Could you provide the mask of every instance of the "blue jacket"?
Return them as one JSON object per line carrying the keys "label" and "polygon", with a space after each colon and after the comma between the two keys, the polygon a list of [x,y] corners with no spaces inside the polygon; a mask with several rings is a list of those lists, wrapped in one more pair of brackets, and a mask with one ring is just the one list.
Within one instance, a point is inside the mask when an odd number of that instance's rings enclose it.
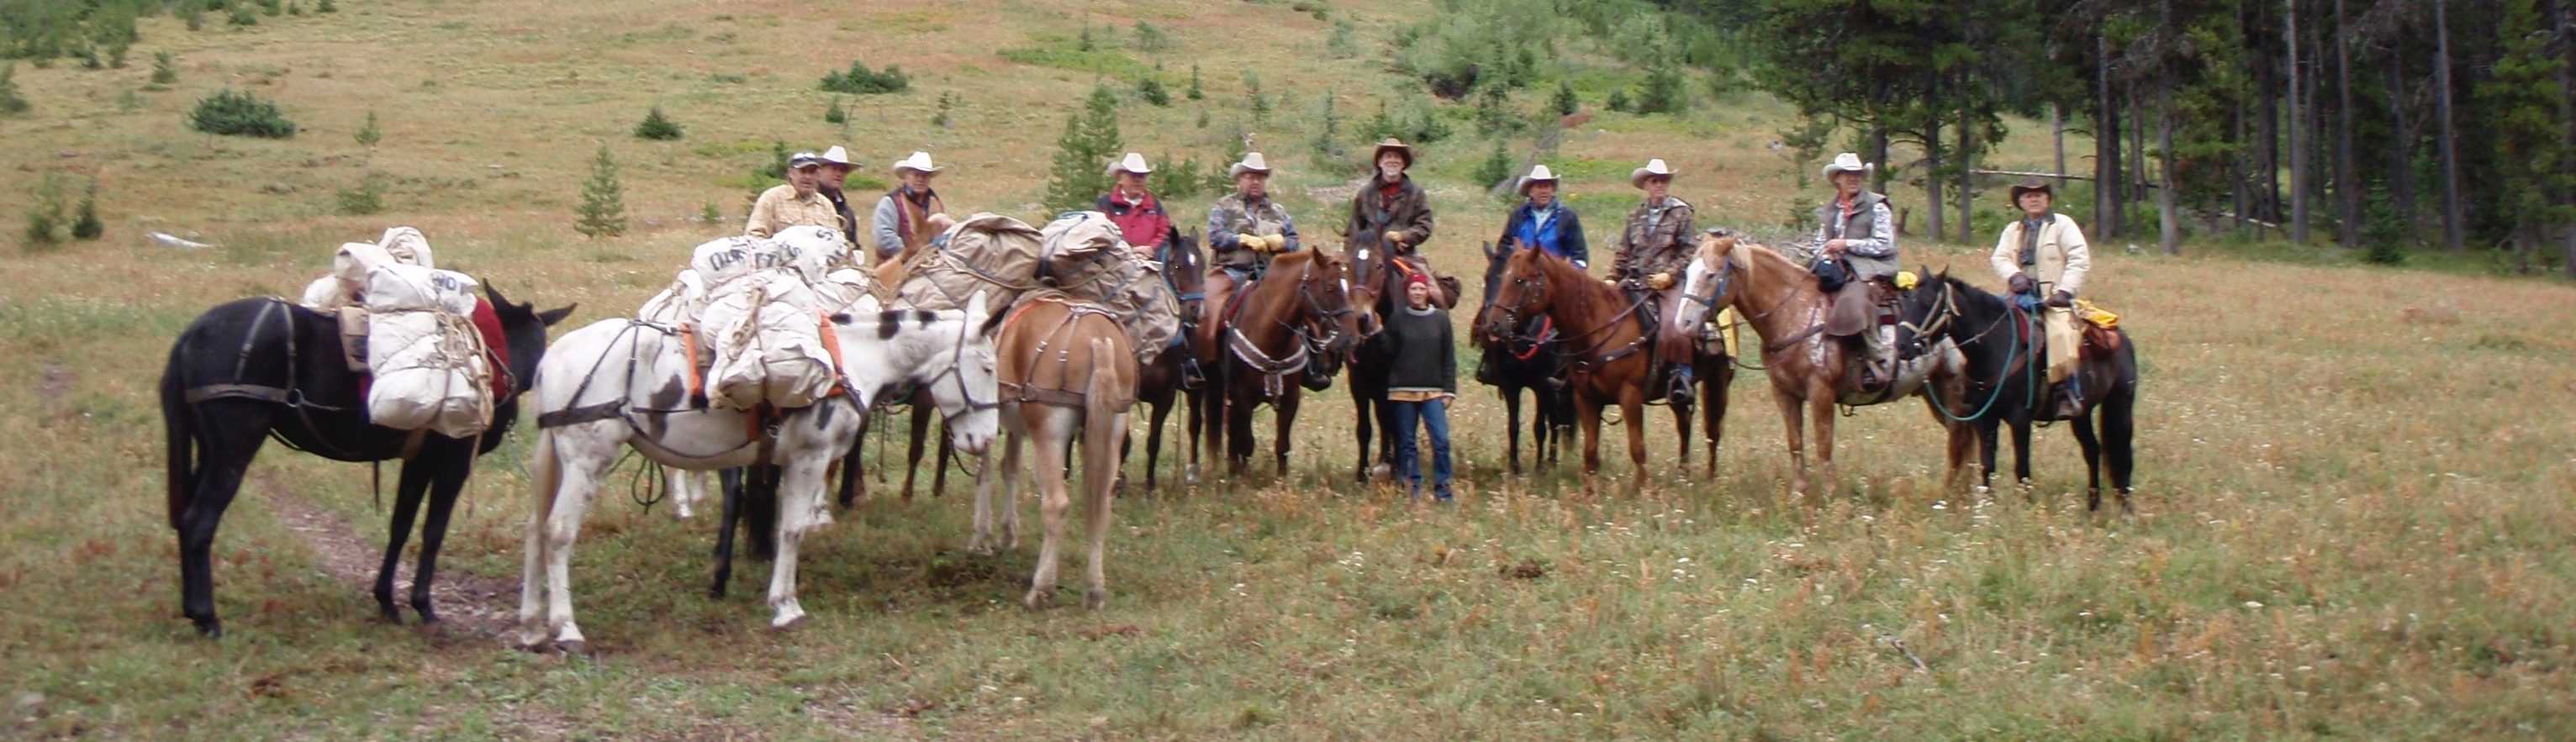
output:
{"label": "blue jacket", "polygon": [[1503,247],[1511,247],[1515,239],[1556,256],[1569,259],[1576,267],[1588,269],[1588,248],[1578,215],[1568,206],[1560,201],[1555,204],[1555,214],[1544,226],[1537,225],[1533,205],[1526,201],[1510,213],[1503,232],[1497,244]]}

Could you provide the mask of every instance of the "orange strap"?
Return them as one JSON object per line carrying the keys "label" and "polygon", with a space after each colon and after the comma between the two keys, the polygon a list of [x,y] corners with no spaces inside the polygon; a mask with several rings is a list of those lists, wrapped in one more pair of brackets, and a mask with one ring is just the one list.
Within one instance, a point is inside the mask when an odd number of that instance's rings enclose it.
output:
{"label": "orange strap", "polygon": [[688,390],[691,399],[704,399],[704,379],[697,365],[699,352],[695,327],[684,325],[679,328],[679,333],[683,342],[686,355],[684,366],[689,379]]}
{"label": "orange strap", "polygon": [[[846,379],[841,345],[832,320],[832,312],[818,309],[821,341],[833,364],[837,378]],[[836,382],[831,394],[840,394],[849,392],[846,386]]]}

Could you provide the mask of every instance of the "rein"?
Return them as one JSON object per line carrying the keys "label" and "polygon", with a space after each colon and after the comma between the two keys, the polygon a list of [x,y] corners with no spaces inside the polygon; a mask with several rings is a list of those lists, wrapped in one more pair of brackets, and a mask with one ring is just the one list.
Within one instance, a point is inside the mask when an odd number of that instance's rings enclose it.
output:
{"label": "rein", "polygon": [[[1999,369],[1993,382],[1979,386],[1991,390],[1986,401],[1974,412],[1964,416],[1953,415],[1938,397],[1937,385],[1925,385],[1925,393],[1932,399],[1934,411],[1953,422],[1970,422],[1981,418],[1991,411],[2001,396],[2001,384],[2015,372],[2032,368],[2021,345],[2023,335],[2019,332],[2008,333],[2007,362]],[[1959,314],[1956,299],[1957,286],[1944,280],[1942,297],[1925,324],[1917,328],[1909,321],[1899,323],[1920,337],[1931,336],[1946,331]],[[1991,333],[2018,318],[2019,309],[2007,305],[2006,310],[1983,330],[1963,340],[1953,340],[1961,348],[1980,343]]]}
{"label": "rein", "polygon": [[[1639,337],[1620,349],[1604,355],[1596,360],[1585,361],[1584,357],[1589,356],[1610,343],[1610,337],[1604,334],[1602,339],[1568,355],[1575,356],[1578,364],[1605,364],[1636,353],[1647,340],[1642,332]],[[1624,323],[1644,306],[1648,298],[1641,297],[1601,324],[1585,331],[1561,336],[1557,341],[1568,346],[1577,340],[1600,334]],[[1504,338],[1508,342],[1517,340],[1527,300],[1525,296],[1520,304],[1508,306],[1497,304],[1487,305],[1501,309],[1508,331]],[[1521,356],[1524,360],[1529,356]]]}
{"label": "rein", "polygon": [[1284,392],[1284,377],[1289,372],[1304,369],[1313,349],[1327,347],[1338,337],[1339,329],[1315,330],[1320,322],[1351,314],[1354,310],[1347,306],[1328,311],[1312,293],[1313,263],[1307,262],[1297,279],[1298,302],[1289,314],[1306,316],[1307,321],[1292,325],[1285,315],[1272,321],[1288,330],[1299,340],[1287,356],[1274,358],[1243,333],[1240,326],[1228,326],[1228,346],[1237,359],[1262,375],[1264,400],[1277,400]]}

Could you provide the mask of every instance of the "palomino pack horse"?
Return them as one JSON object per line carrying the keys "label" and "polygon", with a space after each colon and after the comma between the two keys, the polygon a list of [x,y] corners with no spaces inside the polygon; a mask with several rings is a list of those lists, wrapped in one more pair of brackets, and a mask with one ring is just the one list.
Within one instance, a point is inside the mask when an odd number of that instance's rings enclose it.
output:
{"label": "palomino pack horse", "polygon": [[607,320],[566,334],[538,372],[539,433],[531,459],[537,503],[527,527],[520,626],[522,646],[579,652],[585,641],[573,618],[569,573],[572,547],[601,479],[626,447],[669,468],[698,471],[771,464],[784,468],[777,489],[776,557],[768,597],[775,627],[791,626],[804,616],[797,600],[797,552],[804,533],[831,520],[823,495],[825,471],[856,437],[868,400],[890,385],[911,382],[926,390],[946,420],[954,445],[979,452],[996,434],[994,357],[982,309],[932,312],[915,310],[832,316],[830,329],[840,345],[840,393],[807,407],[761,414],[690,402],[693,359],[673,327],[635,320]]}
{"label": "palomino pack horse", "polygon": [[[1024,297],[1004,323],[997,344],[1003,422],[1006,433],[1001,467],[983,467],[977,476],[974,533],[968,546],[971,553],[985,554],[1017,547],[1017,492],[1023,439],[1032,439],[1045,528],[1039,556],[1024,603],[1029,610],[1042,610],[1053,602],[1060,568],[1064,526],[1072,503],[1066,483],[1071,445],[1079,441],[1083,451],[1083,491],[1089,538],[1085,607],[1098,610],[1106,600],[1104,546],[1111,520],[1113,483],[1119,471],[1119,452],[1128,434],[1129,409],[1135,402],[1138,362],[1118,318],[1101,306],[1052,296]],[[993,480],[1000,477],[1000,534],[995,534]]]}
{"label": "palomino pack horse", "polygon": [[1473,321],[1473,341],[1482,351],[1480,378],[1496,388],[1507,409],[1508,469],[1511,474],[1521,473],[1521,395],[1524,390],[1532,392],[1532,460],[1542,464],[1555,461],[1558,448],[1571,432],[1575,416],[1570,393],[1557,382],[1566,370],[1566,361],[1554,322],[1544,316],[1522,319],[1525,325],[1508,334],[1489,333],[1495,302],[1513,251],[1486,242],[1480,248],[1489,263],[1483,276],[1483,301]]}
{"label": "palomino pack horse", "polygon": [[[1354,404],[1357,453],[1354,475],[1357,481],[1367,483],[1372,466],[1391,466],[1394,459],[1395,432],[1393,404],[1387,399],[1391,361],[1383,344],[1362,342],[1355,345],[1345,378]],[[1359,311],[1361,341],[1375,335],[1381,327],[1378,318],[1390,316],[1403,300],[1403,282],[1410,271],[1429,270],[1426,265],[1402,260],[1377,248],[1383,242],[1376,235],[1362,234],[1345,247],[1344,256],[1354,277],[1350,297],[1353,307]],[[1444,309],[1454,308],[1458,292],[1445,287],[1433,293]],[[1386,436],[1373,436],[1377,428],[1387,430]],[[1373,437],[1377,444],[1373,454],[1371,448]]]}
{"label": "palomino pack horse", "polygon": [[[1174,228],[1155,258],[1163,265],[1162,274],[1179,307],[1181,327],[1174,347],[1164,349],[1154,363],[1140,367],[1136,379],[1137,399],[1151,407],[1146,444],[1145,492],[1154,492],[1159,481],[1158,460],[1166,420],[1184,396],[1191,404],[1185,423],[1185,433],[1195,438],[1201,429],[1207,385],[1202,378],[1193,386],[1184,365],[1196,356],[1195,342],[1199,332],[1198,324],[1204,300],[1205,265],[1195,228],[1186,235]],[[1198,469],[1198,448],[1192,445],[1185,477],[1194,482]],[[1133,438],[1121,444],[1119,458],[1123,465]]]}
{"label": "palomino pack horse", "polygon": [[1223,426],[1231,476],[1245,474],[1254,450],[1251,413],[1264,402],[1273,406],[1276,417],[1275,456],[1279,474],[1285,475],[1301,388],[1326,389],[1359,331],[1349,297],[1349,271],[1343,260],[1311,249],[1274,257],[1264,277],[1236,293],[1227,327],[1219,339],[1221,393],[1212,395],[1215,424]]}
{"label": "palomino pack horse", "polygon": [[2088,475],[2088,510],[2099,510],[2102,497],[2102,469],[2107,465],[2122,511],[2130,511],[2135,399],[2138,382],[2137,350],[2124,329],[2095,329],[2080,354],[2077,373],[2083,393],[2079,412],[2072,417],[2058,418],[2046,382],[2045,355],[2032,341],[2043,336],[2036,317],[2004,299],[1943,272],[1908,294],[1903,302],[1903,343],[1953,342],[1964,355],[1969,389],[1963,398],[1953,398],[1952,406],[1966,407],[1959,415],[1977,430],[1983,485],[1991,488],[2001,425],[2010,424],[2014,443],[2016,481],[2026,487],[2031,480],[2030,439],[2033,421],[2067,421],[2082,451]]}
{"label": "palomino pack horse", "polygon": [[167,433],[168,517],[179,541],[184,613],[206,637],[220,637],[223,629],[214,609],[210,551],[218,526],[256,453],[270,436],[293,449],[351,463],[403,459],[387,549],[373,593],[386,620],[400,621],[392,590],[398,560],[426,492],[429,508],[409,603],[425,623],[438,620],[430,602],[437,558],[456,500],[478,456],[496,448],[517,416],[516,396],[527,390],[545,349],[546,327],[570,315],[572,307],[539,312],[529,305],[509,303],[486,283],[485,308],[498,323],[511,387],[494,403],[492,427],[473,440],[371,425],[363,396],[367,375],[349,369],[342,352],[339,318],[274,297],[242,299],[212,308],[189,325],[174,343],[158,389]]}
{"label": "palomino pack horse", "polygon": [[[1860,388],[1859,358],[1846,351],[1845,343],[1822,332],[1829,301],[1812,273],[1774,250],[1729,236],[1703,235],[1681,292],[1699,311],[1671,313],[1667,323],[1687,323],[1694,328],[1714,307],[1731,306],[1763,341],[1762,362],[1783,417],[1792,464],[1791,491],[1806,492],[1807,468],[1803,424],[1813,423],[1816,460],[1830,475],[1835,407],[1871,405],[1901,399],[1934,387],[1933,400],[1958,400],[1964,387],[1963,360],[1954,345],[1939,342],[1900,363],[1895,382],[1875,391]],[[1962,471],[1970,433],[1965,426],[1947,420],[1936,407],[1935,416],[1947,430],[1951,477]]]}

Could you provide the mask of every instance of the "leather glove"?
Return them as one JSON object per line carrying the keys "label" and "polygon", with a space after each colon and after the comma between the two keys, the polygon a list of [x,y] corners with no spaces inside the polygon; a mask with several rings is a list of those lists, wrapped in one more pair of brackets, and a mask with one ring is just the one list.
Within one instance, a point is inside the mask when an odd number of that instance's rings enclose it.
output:
{"label": "leather glove", "polygon": [[2008,278],[2008,284],[2011,292],[2017,294],[2025,294],[2032,293],[2035,287],[2032,279],[2025,273],[2016,272]]}
{"label": "leather glove", "polygon": [[1275,253],[1282,251],[1286,248],[1286,238],[1282,235],[1275,234],[1273,235],[1268,235],[1262,238],[1266,247],[1266,251]]}
{"label": "leather glove", "polygon": [[1400,231],[1388,230],[1383,235],[1383,239],[1385,243],[1391,246],[1401,244],[1405,242],[1404,234]]}
{"label": "leather glove", "polygon": [[1647,286],[1652,290],[1661,291],[1669,288],[1675,283],[1672,274],[1659,272],[1651,274],[1646,277]]}
{"label": "leather glove", "polygon": [[1238,236],[1238,244],[1242,247],[1256,251],[1266,251],[1266,244],[1261,236],[1249,233],[1243,233]]}
{"label": "leather glove", "polygon": [[2062,289],[2053,292],[2044,302],[2047,306],[2057,308],[2071,308],[2074,298],[2072,293]]}

